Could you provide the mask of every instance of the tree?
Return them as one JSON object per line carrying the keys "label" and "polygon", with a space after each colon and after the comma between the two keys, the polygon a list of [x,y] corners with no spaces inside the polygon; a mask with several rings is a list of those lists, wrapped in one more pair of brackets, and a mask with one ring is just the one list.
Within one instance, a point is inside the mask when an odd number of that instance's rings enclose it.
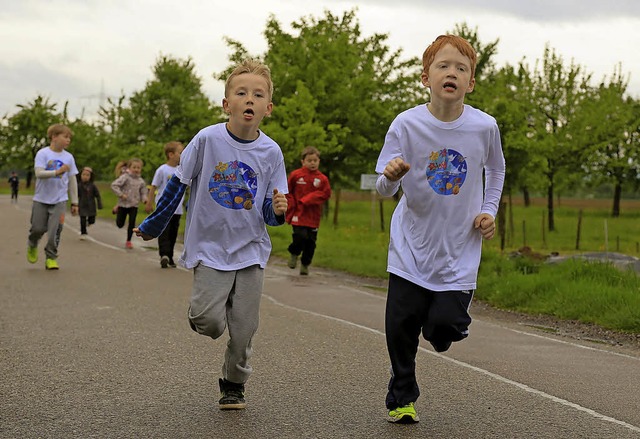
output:
{"label": "tree", "polygon": [[98,123],[107,130],[109,136],[107,148],[116,153],[111,162],[136,156],[144,160],[146,173],[155,168],[165,161],[161,145],[174,140],[187,144],[200,129],[222,120],[222,112],[219,106],[212,104],[202,90],[202,79],[195,74],[195,66],[191,59],[181,60],[166,56],[160,56],[153,68],[153,79],[149,80],[144,89],[133,94],[129,100],[129,107],[125,105],[125,96],[120,97],[117,101],[109,100],[107,106],[100,110],[101,119]]}
{"label": "tree", "polygon": [[[334,187],[358,187],[361,173],[372,173],[389,124],[397,113],[420,102],[420,62],[415,58],[403,62],[400,50],[393,52],[385,45],[386,34],[377,34],[363,38],[354,11],[345,12],[341,17],[326,11],[322,18],[305,17],[291,24],[294,33],[286,33],[273,15],[268,21],[265,32],[268,48],[266,55],[254,57],[264,60],[271,70],[275,88],[273,99],[274,109],[272,117],[264,121],[262,128],[280,144],[289,168],[299,166],[299,154],[304,146],[311,145],[318,147],[322,154],[323,170],[331,180]],[[236,61],[248,54],[238,41],[226,40],[235,53],[229,59]],[[218,75],[219,80],[226,76],[228,70]]]}
{"label": "tree", "polygon": [[579,164],[575,158],[578,154],[578,146],[575,140],[577,136],[576,115],[578,107],[588,95],[590,75],[585,74],[583,68],[571,62],[566,68],[561,56],[547,45],[541,63],[537,62],[536,67],[531,75],[530,89],[528,93],[532,107],[530,123],[535,154],[544,158],[544,173],[547,185],[548,231],[555,231],[554,216],[554,192],[557,174],[562,171],[570,173],[579,171]]}
{"label": "tree", "polygon": [[631,98],[625,96],[629,80],[622,75],[620,66],[618,65],[609,81],[605,80],[595,89],[590,99],[584,101],[580,108],[580,142],[584,147],[581,155],[583,167],[593,182],[612,182],[614,186],[612,217],[620,216],[620,204],[623,186],[634,186],[640,174],[640,114],[638,104]]}
{"label": "tree", "polygon": [[73,139],[69,149],[73,154],[77,165],[80,171],[84,166],[88,166],[92,168],[96,179],[111,178],[111,151],[105,148],[107,134],[99,124],[95,123],[90,123],[80,119],[68,123],[73,132]]}

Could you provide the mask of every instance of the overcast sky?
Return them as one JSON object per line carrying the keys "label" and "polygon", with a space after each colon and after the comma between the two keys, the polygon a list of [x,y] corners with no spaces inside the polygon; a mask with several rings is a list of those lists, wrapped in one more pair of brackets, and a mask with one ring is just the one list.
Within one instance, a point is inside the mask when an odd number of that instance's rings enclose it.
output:
{"label": "overcast sky", "polygon": [[308,15],[320,18],[326,9],[337,15],[354,8],[364,36],[380,33],[388,34],[387,44],[393,49],[402,48],[405,57],[420,57],[425,47],[439,35],[452,30],[457,23],[465,22],[472,28],[477,28],[480,39],[484,44],[499,38],[497,65],[514,64],[524,58],[532,67],[541,56],[547,43],[569,64],[572,60],[583,67],[598,81],[611,76],[617,64],[621,64],[623,73],[630,75],[629,93],[640,99],[640,0],[616,0],[605,2],[598,0],[459,0],[455,2],[438,2],[430,0],[241,0],[0,0],[0,116],[18,111],[16,105],[31,102],[39,93],[60,104],[68,100],[72,117],[94,114],[102,96],[129,95],[142,89],[152,77],[152,68],[159,56],[166,55],[182,59],[192,58],[208,96],[219,104],[223,96],[223,84],[211,76],[227,68],[229,51],[223,40],[225,36],[239,41],[253,54],[263,54],[267,48],[263,33],[269,14],[273,14],[285,30],[290,31],[290,23]]}

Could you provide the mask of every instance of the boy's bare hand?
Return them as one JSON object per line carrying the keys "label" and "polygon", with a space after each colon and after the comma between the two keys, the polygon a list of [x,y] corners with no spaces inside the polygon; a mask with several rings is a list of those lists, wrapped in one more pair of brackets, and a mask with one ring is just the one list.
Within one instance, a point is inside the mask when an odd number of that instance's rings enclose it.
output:
{"label": "boy's bare hand", "polygon": [[142,232],[142,231],[139,230],[139,228],[134,228],[133,231],[136,235],[136,236],[141,237],[144,241],[148,241],[154,238],[152,236]]}
{"label": "boy's bare hand", "polygon": [[493,238],[495,233],[495,220],[490,214],[484,213],[477,216],[474,221],[474,228],[479,230],[483,237],[485,239],[489,240]]}
{"label": "boy's bare hand", "polygon": [[79,207],[76,205],[72,205],[71,208],[71,212],[72,216],[77,216],[79,212]]}
{"label": "boy's bare hand", "polygon": [[273,210],[276,215],[283,215],[286,213],[288,205],[287,199],[285,194],[278,192],[278,188],[273,190],[272,204]]}
{"label": "boy's bare hand", "polygon": [[401,157],[396,157],[389,162],[384,169],[383,174],[388,180],[393,181],[397,181],[401,179],[410,169],[410,165],[404,161]]}
{"label": "boy's bare hand", "polygon": [[55,175],[61,175],[70,170],[70,168],[67,164],[63,164],[60,168],[58,168],[59,173]]}

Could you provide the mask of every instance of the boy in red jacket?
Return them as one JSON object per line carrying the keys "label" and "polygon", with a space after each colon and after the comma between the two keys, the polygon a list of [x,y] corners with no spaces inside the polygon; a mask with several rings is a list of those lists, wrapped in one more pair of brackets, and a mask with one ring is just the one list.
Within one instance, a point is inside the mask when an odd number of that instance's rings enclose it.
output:
{"label": "boy in red jacket", "polygon": [[311,262],[315,251],[318,229],[321,217],[323,205],[331,196],[331,190],[328,178],[318,170],[320,159],[320,152],[314,147],[308,146],[303,149],[301,156],[302,167],[290,173],[288,183],[289,193],[287,194],[288,208],[286,215],[286,222],[292,225],[293,229],[292,242],[288,248],[290,255],[288,266],[292,269],[296,268],[298,256],[302,255],[300,273],[302,275],[308,275]]}

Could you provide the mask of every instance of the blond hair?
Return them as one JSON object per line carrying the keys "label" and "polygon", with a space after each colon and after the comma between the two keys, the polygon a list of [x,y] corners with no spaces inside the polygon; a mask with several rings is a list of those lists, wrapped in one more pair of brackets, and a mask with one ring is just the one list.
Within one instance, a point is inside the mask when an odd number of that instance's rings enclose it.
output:
{"label": "blond hair", "polygon": [[142,159],[135,157],[132,158],[130,158],[127,162],[127,168],[130,168],[133,163],[139,163],[143,168],[144,164],[144,163]]}
{"label": "blond hair", "polygon": [[225,97],[228,97],[230,89],[230,84],[233,78],[242,74],[254,74],[262,77],[266,80],[268,89],[268,99],[271,100],[273,95],[273,84],[269,67],[257,60],[251,59],[246,59],[239,64],[238,64],[227,78],[225,84]]}
{"label": "blond hair", "polygon": [[49,140],[51,140],[56,136],[60,134],[69,134],[69,136],[72,136],[73,134],[72,130],[67,126],[63,124],[54,124],[50,126],[49,126],[47,130],[47,136]]}
{"label": "blond hair", "polygon": [[175,153],[179,148],[183,148],[183,144],[181,142],[177,141],[171,141],[164,145],[164,153],[167,159],[169,153]]}

